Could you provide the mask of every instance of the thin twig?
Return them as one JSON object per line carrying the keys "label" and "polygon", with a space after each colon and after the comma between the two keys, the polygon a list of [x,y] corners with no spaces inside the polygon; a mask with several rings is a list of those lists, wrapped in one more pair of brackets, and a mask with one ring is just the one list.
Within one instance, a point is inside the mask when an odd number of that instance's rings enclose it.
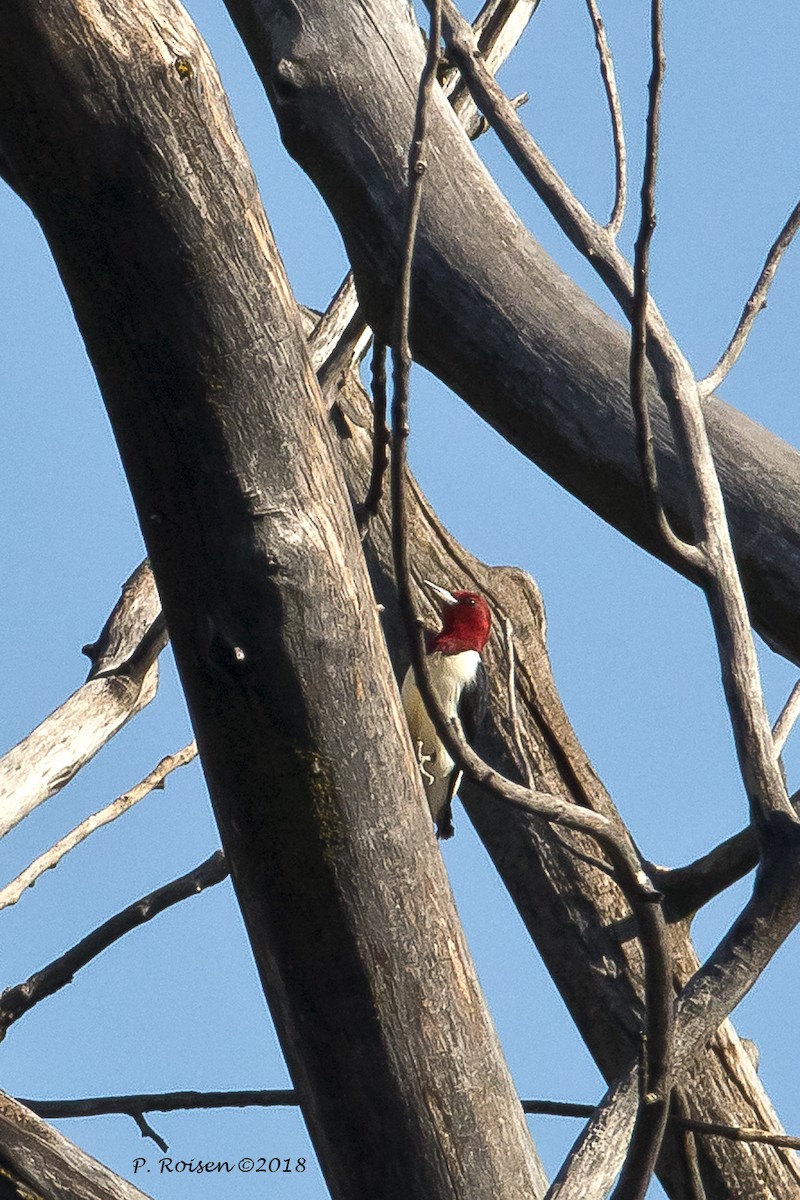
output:
{"label": "thin twig", "polygon": [[152,1140],[164,1154],[169,1150],[169,1145],[153,1128],[142,1113],[138,1112],[131,1112],[130,1115],[135,1122],[143,1138],[148,1138]]}
{"label": "thin twig", "polygon": [[38,806],[63,788],[135,714],[148,704],[156,694],[158,683],[157,659],[168,637],[149,563],[140,564],[123,586],[121,599],[116,603],[97,640],[82,648],[93,663],[86,682],[32,732],[0,758],[0,838]]}
{"label": "thin twig", "polygon": [[[702,907],[757,867],[759,863],[759,844],[752,825],[748,825],[690,863],[675,869],[647,863],[648,873],[655,886],[664,894],[667,917],[670,922],[681,920],[694,914]],[[795,811],[800,813],[800,792],[795,792],[790,800]]]}
{"label": "thin twig", "polygon": [[[541,0],[488,0],[476,18],[472,26],[479,50],[488,70],[494,75],[512,53],[526,29]],[[466,86],[457,71],[451,69],[444,74],[443,87],[458,118],[470,138],[474,140],[483,134],[488,126],[478,112]],[[527,92],[513,101],[517,107],[527,101]]]}
{"label": "thin twig", "polygon": [[[517,44],[541,0],[488,0],[474,22],[474,29],[488,68],[494,75],[508,58]],[[355,340],[353,324],[359,309],[353,274],[348,272],[308,340],[314,370],[321,374],[335,354],[338,344],[349,329],[354,342],[354,355],[360,355],[366,348],[364,339]],[[477,111],[467,89],[457,71],[448,72],[446,91],[450,92],[451,105],[471,140],[476,140],[489,129],[489,124]],[[528,102],[529,95],[523,91],[510,102],[516,110]],[[362,337],[368,340],[370,332],[361,318]]]}
{"label": "thin twig", "polygon": [[688,1185],[690,1190],[690,1200],[708,1200],[702,1178],[696,1141],[695,1133],[686,1122],[690,1120],[688,1106],[684,1090],[676,1087],[673,1098],[676,1122],[682,1130],[682,1140]]}
{"label": "thin twig", "polygon": [[697,386],[700,394],[704,399],[719,386],[736,362],[745,346],[757,316],[766,305],[767,296],[782,257],[790,245],[800,225],[800,201],[793,209],[768,254],[764,266],[753,290],[745,305],[738,324],[729,344],[714,368]]}
{"label": "thin twig", "polygon": [[783,708],[772,729],[773,742],[776,754],[780,754],[785,746],[786,741],[800,714],[800,679],[794,686]]}
{"label": "thin twig", "polygon": [[594,31],[600,66],[610,114],[615,156],[615,200],[606,228],[612,236],[617,237],[625,215],[627,185],[627,160],[623,117],[616,80],[613,59],[606,35],[603,20],[595,0],[586,0]]}
{"label": "thin twig", "polygon": [[513,742],[518,756],[518,762],[524,783],[530,789],[534,789],[535,783],[530,762],[525,750],[522,740],[516,693],[515,665],[516,661],[513,624],[510,619],[506,617],[503,622],[504,645],[508,667],[507,674],[507,689],[509,716],[511,721]]}
{"label": "thin twig", "polygon": [[383,495],[383,489],[388,460],[390,436],[387,426],[387,399],[386,344],[376,337],[373,346],[371,374],[372,382],[373,417],[372,460],[370,480],[365,498],[357,513],[357,524],[363,538],[372,517],[376,515]]}
{"label": "thin twig", "polygon": [[[465,742],[459,723],[447,720],[437,703],[428,678],[420,625],[415,616],[410,580],[411,576],[408,551],[405,481],[407,456],[409,384],[411,357],[408,331],[411,302],[411,272],[424,166],[421,156],[419,131],[425,129],[428,89],[420,84],[417,118],[409,161],[409,193],[398,308],[396,341],[393,347],[392,450],[390,458],[393,554],[400,609],[405,622],[416,680],[427,709],[448,749],[475,781],[525,812],[589,834],[624,855],[610,820],[601,814],[567,802],[549,793],[531,791],[505,779],[486,765]],[[658,897],[634,855],[625,860],[635,881],[636,894],[640,900],[652,901]],[[429,49],[425,78],[431,81],[436,76]],[[439,13],[438,0],[432,0],[433,14]],[[432,14],[432,26],[437,18]]]}
{"label": "thin twig", "polygon": [[[676,451],[693,486],[690,495],[697,546],[681,542],[673,547],[691,576],[700,580],[706,591],[719,651],[722,674],[739,761],[752,816],[764,849],[773,830],[795,820],[773,748],[747,609],[726,520],[723,499],[712,456],[694,374],[651,297],[647,302],[647,350],[670,417]],[[594,221],[547,160],[475,53],[472,31],[449,0],[441,0],[443,26],[450,56],[462,72],[475,100],[510,154],[575,246],[587,257],[628,316],[632,316],[632,272],[609,233]]]}
{"label": "thin twig", "polygon": [[[635,249],[633,309],[631,339],[630,375],[631,397],[637,420],[637,442],[648,497],[663,534],[670,532],[659,500],[652,439],[644,383],[644,365],[646,356],[649,247],[655,225],[655,184],[657,175],[660,107],[665,63],[662,41],[662,23],[661,0],[651,0],[651,38],[652,66],[649,89],[645,162],[641,195],[641,221]],[[660,1057],[656,1059],[649,1038],[644,1047],[645,1061],[640,1076],[640,1095],[636,1120],[625,1160],[611,1200],[643,1200],[653,1173],[666,1129],[672,1085],[673,1045],[661,1047]]]}
{"label": "thin twig", "polygon": [[641,193],[641,214],[639,230],[636,241],[633,273],[632,326],[629,375],[631,400],[636,422],[636,443],[646,500],[650,514],[664,541],[673,551],[680,552],[681,543],[668,521],[660,500],[658,479],[650,417],[645,386],[645,367],[647,356],[647,313],[649,298],[649,247],[656,223],[655,202],[655,184],[657,175],[660,107],[665,63],[660,41],[653,48],[653,63],[649,86],[645,163]]}
{"label": "thin twig", "polygon": [[197,754],[196,744],[192,742],[174,754],[164,757],[150,773],[131,789],[102,809],[86,818],[34,861],[13,880],[0,890],[0,910],[16,903],[24,893],[48,870],[55,868],[66,855],[98,829],[113,821],[154,790],[163,788],[166,778],[175,770],[193,760]]}
{"label": "thin twig", "polygon": [[[800,846],[800,827],[793,823],[782,831],[787,843],[787,854],[770,862],[756,874],[753,895],[706,963],[695,972],[678,999],[675,1028],[675,1079],[680,1080],[684,1072],[697,1062],[697,1056],[753,985],[797,924],[800,913],[800,878],[795,867]],[[551,1190],[552,1200],[560,1200],[560,1196],[581,1194],[584,1200],[599,1200],[606,1196],[620,1165],[616,1148],[624,1146],[637,1113],[637,1066],[633,1062],[614,1081],[570,1153],[569,1168],[564,1168]],[[602,1157],[597,1155],[598,1137],[605,1148]]]}
{"label": "thin twig", "polygon": [[[632,318],[633,288],[632,269],[619,250],[611,233],[597,222],[575,196],[520,120],[505,94],[485,67],[478,53],[472,31],[451,0],[441,0],[443,28],[449,54],[457,65],[478,107],[519,169],[537,193],[571,242],[591,263],[628,318]],[[681,383],[688,379],[694,387],[694,378],[688,365],[678,350],[651,296],[647,303],[648,332],[655,346],[667,348],[659,365],[662,374],[668,374],[673,388],[676,376]],[[706,555],[696,546],[668,535],[673,550],[691,578],[702,579],[706,569]],[[686,450],[683,442],[692,440],[684,438],[678,449]],[[669,389],[665,389],[667,401],[670,397]],[[429,8],[433,0],[425,0]]]}
{"label": "thin twig", "polygon": [[62,1100],[46,1100],[20,1099],[19,1102],[44,1118],[65,1119],[104,1115],[132,1115],[136,1113],[165,1112],[219,1108],[295,1106],[299,1103],[296,1091],[288,1089],[215,1091],[205,1092],[190,1090],[161,1093],[147,1093]]}
{"label": "thin twig", "polygon": [[[43,1118],[54,1120],[83,1118],[107,1115],[122,1115],[134,1117],[145,1113],[204,1110],[214,1108],[269,1107],[293,1107],[299,1104],[298,1094],[292,1089],[235,1090],[233,1091],[182,1091],[46,1100],[19,1098],[18,1102]],[[733,1126],[706,1122],[674,1114],[670,1118],[673,1124],[702,1135],[716,1136],[735,1141],[768,1144],[779,1148],[800,1149],[800,1138],[756,1128]],[[580,1119],[591,1118],[598,1110],[595,1104],[538,1099],[522,1099],[521,1104],[525,1114]]]}
{"label": "thin twig", "polygon": [[0,1040],[4,1038],[10,1026],[34,1006],[71,982],[75,974],[111,945],[133,929],[149,921],[166,909],[219,883],[228,875],[228,868],[223,851],[217,851],[195,869],[142,897],[106,921],[70,949],[22,983],[7,989],[0,996]]}
{"label": "thin twig", "polygon": [[[459,721],[446,718],[431,687],[419,624],[416,619],[411,591],[405,499],[406,448],[409,431],[408,409],[411,356],[409,329],[413,254],[424,172],[424,155],[428,108],[434,84],[440,34],[440,0],[430,0],[431,28],[427,58],[420,83],[412,144],[409,159],[409,185],[395,346],[393,350],[394,377],[391,470],[392,508],[392,543],[399,602],[407,633],[416,681],[428,713],[454,760],[474,780],[508,803],[597,835],[616,866],[616,880],[629,902],[637,919],[645,967],[645,1007],[649,1052],[643,1090],[645,1119],[638,1125],[648,1128],[657,1113],[659,1128],[666,1116],[672,1035],[673,1009],[671,957],[658,895],[653,891],[637,853],[625,834],[593,811],[559,803],[555,798],[520,787],[491,770],[465,742]],[[639,1147],[638,1134],[632,1145]]]}

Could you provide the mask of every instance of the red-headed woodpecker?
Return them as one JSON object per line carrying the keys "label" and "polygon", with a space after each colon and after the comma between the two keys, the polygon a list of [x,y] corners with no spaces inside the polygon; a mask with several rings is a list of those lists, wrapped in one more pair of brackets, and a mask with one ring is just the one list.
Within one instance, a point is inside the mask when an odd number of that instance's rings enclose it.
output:
{"label": "red-headed woodpecker", "polygon": [[[491,613],[485,600],[476,593],[464,591],[450,592],[426,580],[423,585],[440,609],[442,626],[439,632],[426,635],[426,652],[431,684],[447,717],[458,715],[468,741],[475,737],[485,714],[487,689],[485,673],[480,656],[488,640],[491,626]],[[441,740],[426,710],[414,677],[413,668],[409,668],[402,687],[402,701],[438,838],[450,838],[454,833],[451,804],[459,785],[461,774]]]}

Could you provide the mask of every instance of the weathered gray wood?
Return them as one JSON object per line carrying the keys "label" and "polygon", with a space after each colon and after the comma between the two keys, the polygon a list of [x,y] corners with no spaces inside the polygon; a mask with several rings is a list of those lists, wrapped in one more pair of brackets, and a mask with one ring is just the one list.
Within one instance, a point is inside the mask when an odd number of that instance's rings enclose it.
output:
{"label": "weathered gray wood", "polygon": [[[427,176],[417,242],[412,340],[415,356],[458,392],[507,439],[617,528],[652,552],[661,554],[643,502],[628,393],[627,336],[542,251],[501,195],[440,98],[431,122]],[[387,339],[396,296],[406,160],[422,56],[420,35],[402,0],[296,0],[291,9],[280,0],[226,0],[270,96],[286,146],[318,186],[344,237],[366,320]],[[704,407],[754,624],[772,647],[800,662],[800,626],[795,615],[800,585],[800,454],[714,397]],[[665,504],[679,528],[685,529],[687,507],[662,408],[649,385]]]}
{"label": "weathered gray wood", "polygon": [[[627,904],[609,876],[591,864],[599,852],[590,840],[547,826],[485,798],[472,784],[461,788],[466,807],[604,1078],[611,1082],[637,1053],[642,1011],[642,966]],[[571,728],[553,680],[546,648],[544,607],[534,581],[516,568],[489,568],[446,533],[417,487],[411,529],[417,576],[475,589],[490,598],[497,620],[487,651],[492,720],[478,747],[487,761],[515,779],[520,777],[506,695],[507,666],[499,619],[508,616],[514,625],[521,740],[540,787],[619,821],[619,815]],[[689,1113],[699,1119],[781,1130],[781,1125],[753,1065],[729,1021],[725,1023],[689,1071],[685,1086]],[[703,1137],[697,1140],[708,1200],[737,1200],[766,1191],[785,1200],[800,1198],[800,1168],[794,1152]],[[370,404],[358,380],[352,375],[329,383],[339,411],[335,421],[352,496],[363,496],[369,476],[371,424]],[[407,659],[392,577],[390,531],[385,506],[372,522],[364,545],[377,598],[385,605],[384,622],[399,679],[405,674]],[[669,1133],[659,1165],[659,1176],[672,1200],[691,1200],[678,1134]],[[677,986],[683,985],[698,965],[686,921],[672,927]]]}
{"label": "weathered gray wood", "polygon": [[148,1200],[146,1194],[108,1169],[76,1146],[19,1102],[0,1092],[0,1170],[34,1191],[4,1191],[5,1177],[0,1172],[0,1196],[30,1196],[44,1200]]}
{"label": "weathered gray wood", "polygon": [[347,497],[289,288],[210,56],[183,12],[173,1],[9,0],[0,45],[0,146],[21,191],[42,224],[75,311],[107,405],[146,540],[232,875],[275,1023],[328,1184],[336,1198],[538,1197],[545,1183],[466,949],[430,823]]}
{"label": "weathered gray wood", "polygon": [[122,593],[96,642],[83,648],[93,663],[88,680],[29,735],[0,758],[0,838],[40,805],[59,791],[137,713],[155,697],[158,684],[157,658],[166,640],[158,594],[147,562],[140,565],[123,587]]}

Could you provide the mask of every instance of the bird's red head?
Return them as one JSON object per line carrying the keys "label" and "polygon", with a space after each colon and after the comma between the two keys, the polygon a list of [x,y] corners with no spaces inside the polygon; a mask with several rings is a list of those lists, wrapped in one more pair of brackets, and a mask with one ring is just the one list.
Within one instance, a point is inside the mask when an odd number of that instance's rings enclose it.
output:
{"label": "bird's red head", "polygon": [[442,629],[428,641],[428,653],[436,651],[446,654],[455,654],[470,650],[481,653],[488,640],[491,627],[491,612],[484,598],[477,593],[466,591],[450,592],[426,580],[423,585],[436,601],[442,617]]}

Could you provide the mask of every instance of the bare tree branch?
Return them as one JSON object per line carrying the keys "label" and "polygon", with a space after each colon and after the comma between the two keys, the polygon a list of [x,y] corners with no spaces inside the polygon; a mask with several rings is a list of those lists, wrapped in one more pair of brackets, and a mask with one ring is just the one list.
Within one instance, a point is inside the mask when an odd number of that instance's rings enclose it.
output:
{"label": "bare tree branch", "polygon": [[388,459],[390,436],[387,426],[387,401],[386,346],[380,339],[376,339],[373,347],[372,366],[373,430],[373,446],[372,465],[369,485],[365,499],[357,512],[357,521],[362,537],[371,518],[376,513],[383,494],[384,479],[388,465]]}
{"label": "bare tree branch", "polygon": [[318,374],[326,361],[337,348],[345,332],[358,313],[358,300],[352,273],[348,273],[332,299],[325,313],[321,316],[309,341],[309,350],[313,367]]}
{"label": "bare tree branch", "polygon": [[88,817],[36,859],[13,880],[0,890],[0,909],[15,904],[26,890],[31,887],[43,873],[56,867],[63,857],[98,829],[114,820],[155,789],[163,789],[167,777],[175,770],[193,760],[197,754],[197,745],[193,742],[174,754],[164,757],[149,774],[136,785],[102,809]]}
{"label": "bare tree branch", "polygon": [[222,851],[218,851],[195,869],[142,897],[107,920],[70,949],[22,983],[6,989],[0,996],[0,1040],[4,1038],[10,1026],[37,1004],[70,983],[77,972],[110,946],[135,928],[151,920],[169,907],[181,902],[220,882],[227,877],[229,870]]}
{"label": "bare tree branch", "polygon": [[[488,0],[472,25],[489,69],[494,75],[512,53],[539,4],[539,0]],[[320,374],[348,328],[353,326],[358,315],[358,301],[353,276],[351,271],[343,281],[310,338],[311,359],[315,370]],[[474,141],[489,128],[488,123],[481,117],[457,71],[449,71],[443,89],[449,94],[452,107],[470,138]],[[354,352],[364,349],[371,335],[362,317]],[[522,93],[511,101],[516,109],[527,102],[528,93]]]}
{"label": "bare tree branch", "polygon": [[670,921],[680,921],[691,916],[711,900],[754,869],[759,863],[759,846],[753,827],[749,825],[691,863],[674,869],[650,864],[649,871],[654,884],[664,895],[667,916]]}
{"label": "bare tree branch", "polygon": [[[431,0],[428,50],[418,92],[417,110],[408,161],[409,182],[405,241],[398,305],[396,340],[393,347],[394,379],[391,473],[394,564],[401,610],[404,618],[416,682],[429,715],[455,761],[496,796],[513,804],[523,802],[529,811],[540,812],[554,801],[505,780],[489,769],[467,745],[457,721],[448,721],[431,686],[419,623],[415,619],[410,580],[405,489],[409,386],[412,357],[409,339],[412,265],[424,176],[428,109],[435,84],[441,36],[441,0]],[[642,1070],[640,1109],[615,1199],[641,1200],[662,1142],[669,1101],[673,1018],[672,965],[661,907],[632,844],[608,828],[602,842],[614,862],[618,880],[636,915],[645,963],[645,1011],[647,1051]],[[586,821],[586,810],[577,810],[572,820]]]}
{"label": "bare tree branch", "polygon": [[19,1099],[19,1103],[24,1105],[39,1115],[51,1119],[64,1119],[117,1114],[131,1116],[136,1113],[165,1112],[219,1108],[296,1106],[300,1103],[296,1091],[289,1089],[253,1089],[234,1091],[198,1091],[190,1090],[161,1093],[142,1093],[60,1100]]}
{"label": "bare tree branch", "polygon": [[142,1113],[131,1113],[132,1118],[138,1127],[142,1137],[151,1140],[165,1153],[169,1150],[169,1145],[153,1128]]}
{"label": "bare tree branch", "polygon": [[144,1193],[80,1149],[22,1104],[5,1094],[0,1092],[0,1156],[5,1172],[0,1178],[0,1189],[9,1177],[20,1185],[13,1193],[15,1198],[31,1196],[33,1200],[115,1200],[149,1200]]}
{"label": "bare tree branch", "polygon": [[800,227],[800,201],[793,209],[771,248],[756,284],[744,307],[741,317],[728,346],[713,369],[697,386],[701,397],[709,396],[722,382],[736,362],[745,346],[757,316],[766,305],[769,290],[782,258]]}
{"label": "bare tree branch", "polygon": [[[541,0],[488,0],[472,24],[477,43],[488,70],[494,75],[511,55],[526,29]],[[451,105],[470,138],[474,139],[481,135],[488,126],[478,111],[466,86],[457,71],[450,70],[442,81],[445,93],[449,96]],[[524,93],[511,102],[518,106],[526,102],[528,94]]]}
{"label": "bare tree branch", "polygon": [[794,686],[786,702],[773,727],[772,732],[773,741],[776,753],[780,755],[785,745],[786,741],[800,714],[800,680]]}
{"label": "bare tree branch", "polygon": [[586,0],[593,27],[603,81],[610,113],[615,156],[615,198],[611,214],[606,227],[615,238],[619,232],[625,215],[627,184],[627,159],[624,130],[624,124],[612,56],[606,35],[604,23],[596,0]]}
{"label": "bare tree branch", "polygon": [[[655,188],[658,160],[659,116],[665,63],[662,42],[662,13],[660,0],[652,0],[651,13],[652,68],[650,81],[644,173],[641,192],[641,221],[635,248],[633,287],[630,375],[632,404],[637,417],[638,444],[643,466],[643,478],[654,516],[667,540],[672,533],[658,498],[658,488],[644,381],[647,334],[647,309],[649,298],[649,246],[655,227]],[[644,1065],[640,1072],[639,1101],[630,1144],[612,1200],[643,1200],[653,1173],[665,1133],[672,1087],[673,1044],[652,1047],[649,1036],[643,1039]],[[652,1057],[654,1049],[661,1052],[654,1062]]]}
{"label": "bare tree branch", "polygon": [[[467,780],[460,791],[465,806],[602,1071],[610,1081],[624,1067],[641,1033],[641,961],[628,906],[618,888],[607,881],[613,870],[595,850],[595,840],[527,817],[523,806],[516,810],[487,803],[487,797]],[[526,754],[540,781],[574,807],[591,808],[622,824],[575,738],[560,702],[547,658],[543,604],[533,581],[515,568],[487,568],[444,531],[409,475],[409,526],[413,579],[442,579],[487,596],[498,619],[486,653],[493,715],[478,744],[484,759],[512,779],[519,776],[514,734],[507,719],[507,656],[502,645],[503,617],[514,621],[520,726]],[[779,1122],[735,1033],[726,1025],[694,1061],[690,1085],[695,1117],[718,1121],[736,1112],[738,1124],[780,1130]],[[771,1152],[737,1152],[733,1144],[717,1140],[699,1147],[709,1179],[714,1180],[713,1200],[724,1200],[726,1177],[741,1180],[745,1193],[761,1187],[765,1178],[782,1197],[799,1195],[797,1175]],[[370,402],[358,380],[352,378],[336,391],[340,414],[336,423],[352,495],[364,494],[369,476],[372,419]],[[364,543],[398,677],[404,677],[408,659],[393,581],[390,519],[384,507],[372,523]],[[673,1132],[658,1169],[670,1196],[685,1198],[686,1181],[676,1166],[681,1149]],[[685,923],[670,928],[678,982],[682,983],[698,966]]]}
{"label": "bare tree branch", "polygon": [[[209,1108],[274,1107],[296,1107],[299,1103],[298,1093],[292,1089],[243,1089],[230,1091],[199,1091],[193,1090],[45,1100],[18,1098],[17,1102],[43,1118],[67,1119],[106,1115],[123,1115],[135,1117],[145,1113],[204,1110]],[[800,1137],[765,1130],[697,1120],[683,1114],[672,1114],[670,1118],[678,1127],[702,1135],[719,1137],[742,1143],[756,1143],[791,1149],[800,1149]],[[522,1099],[520,1103],[525,1114],[581,1119],[591,1118],[598,1107],[592,1104],[544,1099]]]}
{"label": "bare tree branch", "polygon": [[[654,368],[673,428],[677,449],[692,485],[690,495],[695,533],[702,551],[692,547],[685,551],[701,570],[718,645],[723,680],[742,776],[753,819],[763,843],[771,825],[794,819],[771,739],[747,608],[731,543],[720,486],[714,466],[694,376],[651,298],[647,302],[648,356]],[[442,0],[443,26],[449,51],[462,71],[474,97],[508,151],[575,246],[587,257],[626,313],[631,314],[632,293],[630,269],[611,238],[580,205],[522,125],[504,95],[476,57],[471,30],[449,0]]]}
{"label": "bare tree branch", "polygon": [[0,838],[13,828],[39,805],[57,793],[131,718],[154,698],[158,683],[157,657],[167,640],[154,581],[148,563],[142,563],[124,585],[122,595],[108,619],[97,642],[83,648],[93,663],[87,682],[21,742],[0,758]]}
{"label": "bare tree branch", "polygon": [[[660,497],[651,423],[645,383],[645,365],[647,357],[647,312],[650,301],[649,282],[649,246],[656,225],[655,204],[655,188],[658,154],[660,104],[665,62],[659,35],[654,34],[653,63],[649,86],[645,163],[641,192],[641,213],[639,230],[635,246],[631,311],[630,393],[636,424],[636,441],[645,495],[652,519],[666,544],[677,557],[684,556],[689,565],[697,562],[698,548],[688,544],[678,537],[668,521]],[[653,29],[660,28],[654,18]]]}
{"label": "bare tree branch", "polygon": [[[754,894],[712,955],[685,986],[678,1002],[675,1035],[675,1081],[679,1081],[699,1050],[744,997],[800,919],[800,884],[795,865],[800,836],[796,822],[786,828],[787,854],[771,858],[769,870],[762,870],[756,877]],[[620,1168],[621,1150],[637,1113],[637,1074],[635,1064],[610,1087],[596,1113],[586,1127],[548,1194],[548,1200],[602,1200]]]}

